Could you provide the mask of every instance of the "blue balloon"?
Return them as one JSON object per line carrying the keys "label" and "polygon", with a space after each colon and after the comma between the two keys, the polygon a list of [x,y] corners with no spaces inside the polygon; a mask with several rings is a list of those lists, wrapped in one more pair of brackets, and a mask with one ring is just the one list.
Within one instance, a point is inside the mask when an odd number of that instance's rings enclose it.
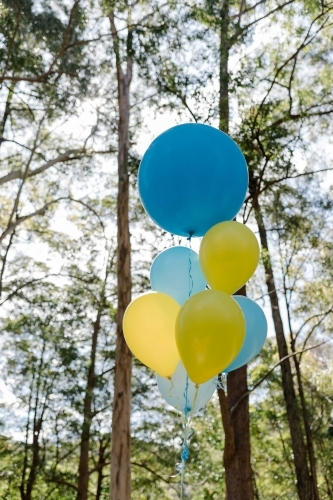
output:
{"label": "blue balloon", "polygon": [[197,253],[189,248],[182,246],[175,246],[167,249],[161,252],[153,261],[150,272],[150,279],[152,290],[166,293],[171,296],[181,305],[189,298],[191,291],[191,295],[197,292],[204,290],[206,286],[206,281],[201,270],[199,262],[199,257]]}
{"label": "blue balloon", "polygon": [[[166,401],[178,411],[185,414],[185,408],[187,413],[195,413],[205,406],[212,396],[216,388],[216,383],[214,379],[212,379],[205,383],[198,386],[198,390],[196,389],[196,385],[187,377],[187,373],[181,361],[179,363],[175,372],[170,379],[157,375],[157,383],[161,394]],[[187,397],[185,397],[186,393],[186,385],[188,382]]]}
{"label": "blue balloon", "polygon": [[245,340],[240,352],[235,359],[223,372],[227,373],[234,370],[246,364],[254,358],[261,350],[265,342],[267,335],[267,321],[264,312],[258,304],[247,297],[243,296],[233,296],[241,308],[245,317],[246,327]]}
{"label": "blue balloon", "polygon": [[248,185],[248,171],[244,157],[240,149],[228,135],[208,125],[189,123],[173,127],[160,135],[154,140],[144,155],[139,168],[138,179],[138,189],[142,203],[147,213],[155,223],[168,232],[182,236],[202,236],[214,225],[220,222],[234,219],[244,201]]}

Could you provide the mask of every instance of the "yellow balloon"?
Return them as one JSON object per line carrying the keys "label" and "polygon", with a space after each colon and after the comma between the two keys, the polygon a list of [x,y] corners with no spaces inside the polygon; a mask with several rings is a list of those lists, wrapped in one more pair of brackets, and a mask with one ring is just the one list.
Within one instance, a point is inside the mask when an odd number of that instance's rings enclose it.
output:
{"label": "yellow balloon", "polygon": [[176,325],[176,341],[181,359],[191,380],[197,384],[202,384],[221,372],[233,361],[238,354],[244,342],[246,325],[243,313],[237,302],[229,295],[223,292],[214,290],[205,290],[194,295],[185,302],[178,314]]}
{"label": "yellow balloon", "polygon": [[205,277],[211,288],[232,294],[239,290],[249,279],[255,271],[259,262],[260,252],[259,245],[255,236],[251,230],[246,226],[236,221],[226,221],[218,224],[212,227],[203,237],[200,248],[199,256],[201,268]]}
{"label": "yellow balloon", "polygon": [[148,292],[133,300],[126,309],[123,320],[123,328],[124,336],[128,346],[132,352],[140,361],[163,377],[168,377],[173,374],[180,359],[175,340],[175,326],[177,315],[180,309],[178,302],[168,295],[160,292]]}

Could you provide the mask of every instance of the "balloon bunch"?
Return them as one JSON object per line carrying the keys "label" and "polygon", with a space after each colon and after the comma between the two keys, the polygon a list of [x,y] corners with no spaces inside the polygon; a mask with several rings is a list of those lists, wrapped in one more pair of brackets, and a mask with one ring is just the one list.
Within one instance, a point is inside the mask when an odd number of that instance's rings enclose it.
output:
{"label": "balloon bunch", "polygon": [[[157,373],[157,383],[163,398],[187,417],[206,404],[214,392],[218,375],[229,372],[247,363],[260,352],[266,337],[267,327],[265,315],[259,306],[249,298],[233,294],[243,286],[253,274],[258,264],[260,252],[256,237],[249,228],[233,220],[243,204],[248,186],[248,171],[242,152],[231,138],[217,129],[201,124],[185,124],[171,128],[156,138],[145,153],[139,168],[138,187],[141,200],[146,211],[153,221],[165,230],[188,239],[203,236],[198,254],[188,247],[179,246],[166,249],[156,257],[151,267],[150,278],[152,290],[133,300],[125,312],[123,323],[124,336],[130,349],[139,360]],[[188,450],[183,447],[182,463],[186,462]]]}

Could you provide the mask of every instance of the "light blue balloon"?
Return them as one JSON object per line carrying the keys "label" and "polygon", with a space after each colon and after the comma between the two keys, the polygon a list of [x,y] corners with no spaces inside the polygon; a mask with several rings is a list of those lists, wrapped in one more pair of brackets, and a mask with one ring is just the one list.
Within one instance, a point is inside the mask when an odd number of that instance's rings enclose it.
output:
{"label": "light blue balloon", "polygon": [[[161,394],[166,401],[177,410],[185,415],[185,408],[187,413],[195,413],[205,406],[212,396],[216,388],[216,384],[213,378],[205,383],[198,386],[198,390],[196,389],[196,385],[187,377],[187,373],[181,361],[179,363],[175,372],[170,379],[157,375],[157,383]],[[187,399],[185,397],[186,385],[188,382]],[[197,395],[195,396],[197,390]]]}
{"label": "light blue balloon", "polygon": [[154,140],[144,155],[139,168],[138,177],[138,188],[143,207],[154,222],[168,232],[182,236],[203,236],[211,227],[220,222],[234,219],[244,201],[248,185],[248,170],[243,154],[235,142],[226,134],[208,125],[189,123],[173,127],[160,135]]}
{"label": "light blue balloon", "polygon": [[246,364],[254,358],[261,350],[265,342],[267,335],[267,321],[264,312],[258,304],[247,297],[243,296],[233,296],[241,308],[245,317],[246,327],[245,340],[240,352],[233,362],[223,371],[226,373],[232,371]]}
{"label": "light blue balloon", "polygon": [[206,281],[201,270],[199,262],[199,257],[197,253],[189,248],[182,246],[175,246],[167,249],[161,252],[153,261],[150,272],[150,279],[152,290],[166,293],[175,299],[181,305],[188,299],[191,291],[191,295],[197,292],[204,290],[206,286]]}

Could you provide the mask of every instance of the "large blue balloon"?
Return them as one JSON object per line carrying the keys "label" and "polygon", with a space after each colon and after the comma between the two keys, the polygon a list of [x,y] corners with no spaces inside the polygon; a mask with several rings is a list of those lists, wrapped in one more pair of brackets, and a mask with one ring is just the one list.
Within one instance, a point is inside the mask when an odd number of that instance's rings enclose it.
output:
{"label": "large blue balloon", "polygon": [[198,254],[189,248],[182,246],[175,246],[167,249],[161,252],[155,259],[151,267],[150,276],[151,286],[154,291],[163,292],[171,296],[181,305],[188,299],[191,291],[191,295],[197,292],[204,290],[206,286],[206,281],[201,270]]}
{"label": "large blue balloon", "polygon": [[241,308],[245,317],[246,327],[245,339],[241,350],[235,359],[223,372],[227,373],[234,370],[246,364],[254,358],[261,350],[265,342],[267,335],[267,321],[264,312],[258,304],[247,297],[243,296],[233,296]]}
{"label": "large blue balloon", "polygon": [[[186,413],[195,413],[205,406],[212,396],[216,388],[216,384],[213,378],[205,383],[198,386],[198,390],[197,391],[196,386],[187,376],[186,370],[180,361],[175,372],[170,379],[157,375],[157,383],[161,394],[166,401],[178,411],[184,414],[186,408]],[[185,397],[186,393],[186,385],[188,382],[187,398]]]}
{"label": "large blue balloon", "polygon": [[244,157],[240,149],[230,137],[217,129],[207,125],[190,123],[176,126],[163,133],[154,140],[144,155],[140,165],[138,176],[138,188],[142,203],[149,216],[161,227],[168,232],[182,236],[203,236],[214,224],[234,218],[242,206],[248,185],[248,171]]}

